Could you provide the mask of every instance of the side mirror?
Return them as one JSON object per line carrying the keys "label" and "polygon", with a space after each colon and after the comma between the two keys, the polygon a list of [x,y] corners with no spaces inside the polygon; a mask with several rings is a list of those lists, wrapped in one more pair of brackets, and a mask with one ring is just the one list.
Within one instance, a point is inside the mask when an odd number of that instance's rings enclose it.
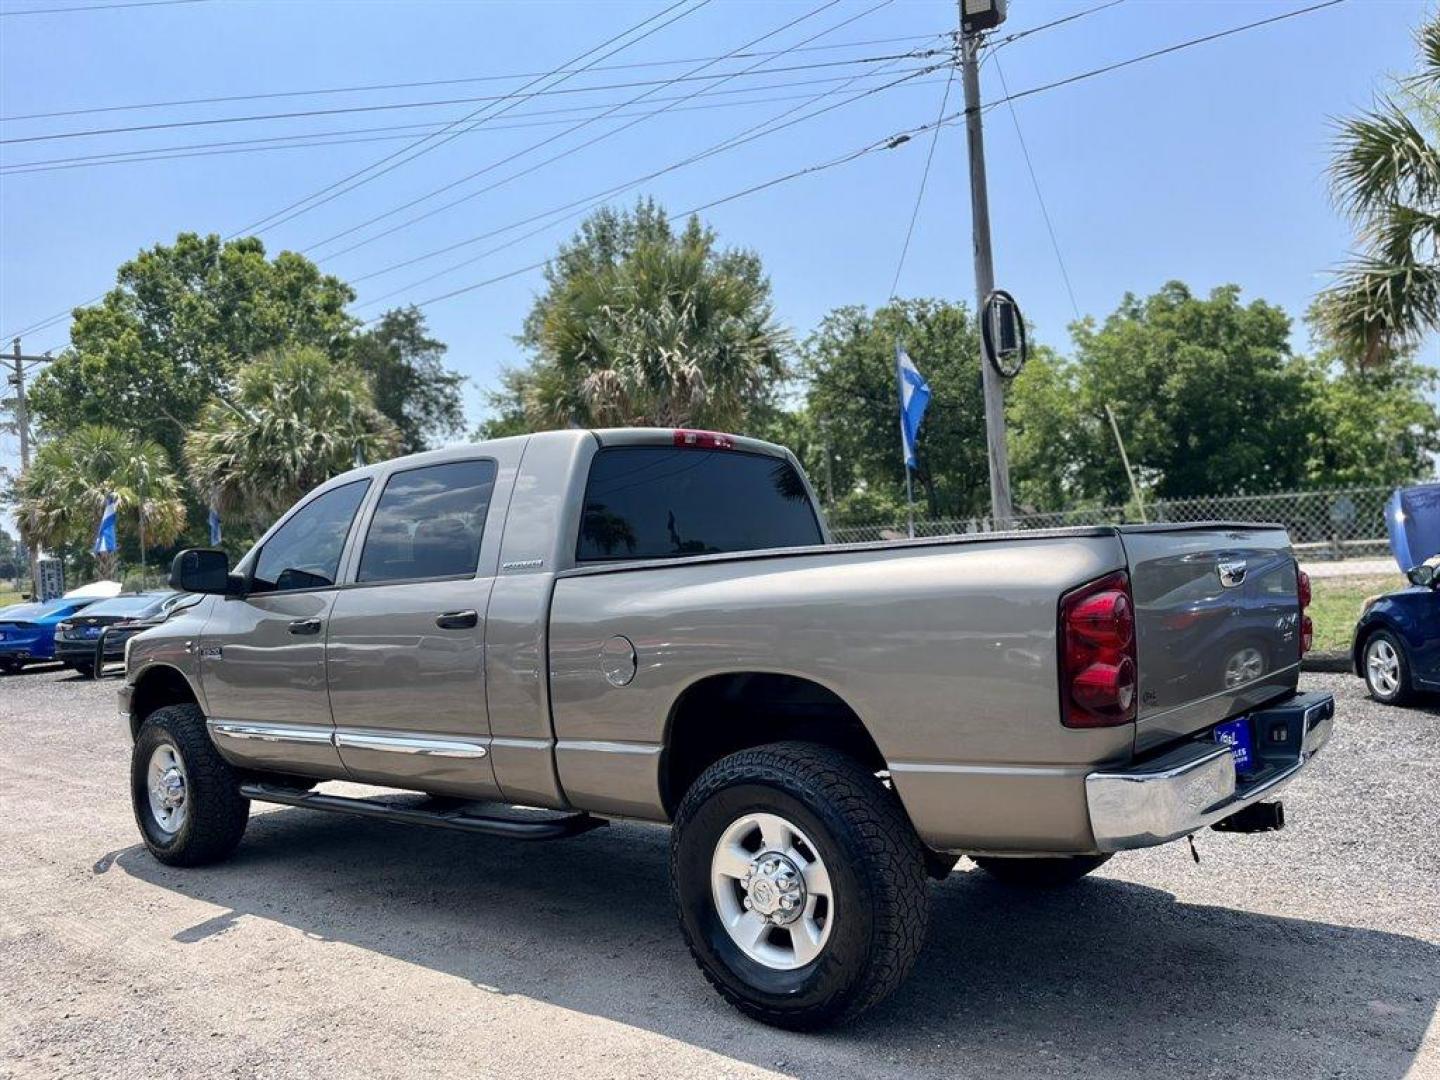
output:
{"label": "side mirror", "polygon": [[1423,587],[1433,588],[1437,585],[1436,568],[1427,563],[1423,563],[1410,569],[1407,575],[1412,584]]}
{"label": "side mirror", "polygon": [[224,551],[213,549],[186,549],[178,554],[173,561],[169,577],[170,587],[181,592],[222,595],[236,595],[242,591],[240,579],[230,573],[229,557]]}

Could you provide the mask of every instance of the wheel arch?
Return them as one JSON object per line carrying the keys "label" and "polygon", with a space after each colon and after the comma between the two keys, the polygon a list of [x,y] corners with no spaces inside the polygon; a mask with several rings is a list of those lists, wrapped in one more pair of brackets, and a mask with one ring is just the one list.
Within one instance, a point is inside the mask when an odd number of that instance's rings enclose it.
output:
{"label": "wheel arch", "polygon": [[189,680],[179,669],[167,664],[155,664],[148,667],[135,682],[132,690],[129,709],[131,737],[135,739],[145,719],[159,708],[179,704],[199,704],[199,697]]}
{"label": "wheel arch", "polygon": [[743,670],[710,674],[689,684],[677,697],[667,718],[660,764],[660,793],[665,812],[670,818],[689,787],[710,764],[731,753],[769,743],[784,741],[808,742],[841,750],[875,773],[888,768],[887,761],[856,710],[836,691],[813,679],[783,672]]}

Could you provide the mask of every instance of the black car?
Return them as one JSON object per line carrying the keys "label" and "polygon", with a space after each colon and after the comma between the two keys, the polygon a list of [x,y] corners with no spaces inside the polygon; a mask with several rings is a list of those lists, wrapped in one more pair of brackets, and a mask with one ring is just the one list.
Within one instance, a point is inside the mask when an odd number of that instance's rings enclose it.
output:
{"label": "black car", "polygon": [[72,617],[57,624],[55,638],[55,659],[85,675],[93,675],[96,667],[97,650],[103,633],[105,662],[123,660],[125,641],[146,627],[162,620],[186,594],[166,590],[153,592],[124,594],[94,603]]}

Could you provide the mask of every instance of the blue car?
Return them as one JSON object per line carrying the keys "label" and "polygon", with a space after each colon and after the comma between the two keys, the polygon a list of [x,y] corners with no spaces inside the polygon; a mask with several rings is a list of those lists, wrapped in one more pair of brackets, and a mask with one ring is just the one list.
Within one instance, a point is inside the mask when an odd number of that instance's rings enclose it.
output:
{"label": "blue car", "polygon": [[13,605],[0,611],[0,674],[14,674],[26,664],[53,660],[55,655],[55,636],[57,624],[94,602],[96,598],[86,597]]}
{"label": "blue car", "polygon": [[1370,603],[1363,612],[1356,627],[1352,655],[1355,672],[1365,679],[1370,695],[1381,703],[1399,705],[1412,701],[1419,692],[1440,690],[1440,583],[1440,569],[1433,560],[1409,570],[1410,587],[1385,595]]}

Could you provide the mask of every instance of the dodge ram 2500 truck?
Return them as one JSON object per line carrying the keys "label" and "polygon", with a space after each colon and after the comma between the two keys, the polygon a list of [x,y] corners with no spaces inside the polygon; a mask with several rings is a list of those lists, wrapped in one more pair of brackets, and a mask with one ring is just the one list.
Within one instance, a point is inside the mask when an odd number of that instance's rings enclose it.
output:
{"label": "dodge ram 2500 truck", "polygon": [[[1330,737],[1334,704],[1328,695],[1296,693],[1309,590],[1280,527],[1237,524],[1085,528],[834,546],[807,479],[786,449],[746,438],[684,430],[557,431],[426,453],[345,473],[302,498],[232,570],[223,551],[195,549],[176,556],[171,584],[204,599],[130,641],[119,713],[131,743],[133,807],[147,847],[163,863],[188,866],[225,858],[242,839],[251,800],[525,839],[572,837],[616,817],[670,824],[673,891],[683,935],[705,977],[746,1014],[797,1029],[852,1015],[893,991],[910,970],[928,930],[928,876],[944,877],[964,855],[1006,884],[1041,886],[1074,881],[1119,852],[1183,838],[1207,826],[1257,832],[1283,823],[1274,795]],[[390,789],[356,797],[317,788],[331,779]]]}

